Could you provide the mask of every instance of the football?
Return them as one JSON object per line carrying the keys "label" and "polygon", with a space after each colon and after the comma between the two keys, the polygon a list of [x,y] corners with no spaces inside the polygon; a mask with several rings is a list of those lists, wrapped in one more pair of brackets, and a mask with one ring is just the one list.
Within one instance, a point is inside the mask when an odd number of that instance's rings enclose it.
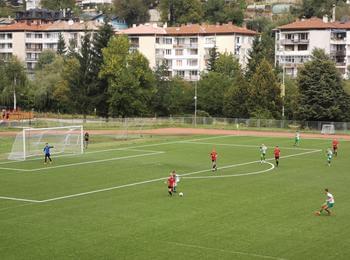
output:
{"label": "football", "polygon": [[184,193],[183,195],[183,192],[180,192],[179,195],[181,197],[183,197]]}

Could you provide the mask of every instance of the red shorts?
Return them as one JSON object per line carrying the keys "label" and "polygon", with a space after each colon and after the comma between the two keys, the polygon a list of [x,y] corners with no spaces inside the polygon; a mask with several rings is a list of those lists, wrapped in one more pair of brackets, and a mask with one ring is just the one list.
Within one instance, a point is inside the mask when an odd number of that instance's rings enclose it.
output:
{"label": "red shorts", "polygon": [[280,156],[279,155],[275,155],[275,158],[276,160],[279,159]]}

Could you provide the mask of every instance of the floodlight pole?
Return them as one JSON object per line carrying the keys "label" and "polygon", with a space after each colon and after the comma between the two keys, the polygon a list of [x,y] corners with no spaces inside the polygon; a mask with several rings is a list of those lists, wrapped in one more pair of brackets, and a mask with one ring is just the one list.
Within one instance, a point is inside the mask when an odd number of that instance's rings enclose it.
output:
{"label": "floodlight pole", "polygon": [[195,82],[195,93],[194,100],[195,104],[194,119],[195,123],[194,121],[195,128],[197,125],[197,79]]}
{"label": "floodlight pole", "polygon": [[284,101],[285,97],[285,65],[283,62],[283,66],[282,81],[282,119],[284,119],[285,115],[285,105],[284,107],[285,99]]}
{"label": "floodlight pole", "polygon": [[14,77],[14,84],[13,93],[14,101],[13,108],[15,112],[16,110],[17,105],[16,92],[16,77]]}

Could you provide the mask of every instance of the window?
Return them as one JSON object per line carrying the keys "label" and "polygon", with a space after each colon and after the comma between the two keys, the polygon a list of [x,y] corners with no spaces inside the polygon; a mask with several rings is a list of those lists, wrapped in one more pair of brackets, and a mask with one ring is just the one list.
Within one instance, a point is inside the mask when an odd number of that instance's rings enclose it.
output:
{"label": "window", "polygon": [[12,49],[12,43],[9,43],[7,44],[9,49]]}
{"label": "window", "polygon": [[181,67],[182,65],[182,60],[176,60],[176,66]]}
{"label": "window", "polygon": [[12,33],[8,33],[7,35],[7,39],[12,39]]}
{"label": "window", "polygon": [[189,54],[192,55],[198,55],[198,49],[190,49]]}
{"label": "window", "polygon": [[195,45],[198,44],[198,38],[190,38],[190,44],[193,45],[191,44]]}
{"label": "window", "polygon": [[286,34],[286,37],[285,38],[289,40],[290,40],[294,37],[293,36],[292,34]]}
{"label": "window", "polygon": [[208,44],[215,44],[215,39],[212,37],[208,37],[206,38],[205,39],[205,43]]}
{"label": "window", "polygon": [[4,49],[6,45],[4,44],[0,44],[0,49]]}
{"label": "window", "polygon": [[35,38],[38,39],[42,38],[42,34],[35,34]]}
{"label": "window", "polygon": [[285,45],[285,51],[294,51],[294,45]]}
{"label": "window", "polygon": [[299,36],[301,40],[308,40],[308,33],[301,33]]}
{"label": "window", "polygon": [[308,45],[304,44],[302,45],[298,45],[298,51],[304,51],[308,49]]}
{"label": "window", "polygon": [[185,75],[185,71],[181,70],[180,71],[176,71],[176,75],[182,77],[186,76]]}
{"label": "window", "polygon": [[172,44],[172,38],[163,38],[163,44]]}
{"label": "window", "polygon": [[158,36],[155,41],[158,45],[160,42],[160,38]]}
{"label": "window", "polygon": [[26,33],[26,38],[31,38],[32,36],[32,34],[30,33]]}
{"label": "window", "polygon": [[183,54],[183,49],[176,49],[175,51],[175,55],[178,56],[182,56]]}
{"label": "window", "polygon": [[172,51],[171,49],[166,49],[165,52],[166,55],[171,55]]}
{"label": "window", "polygon": [[197,76],[198,75],[198,71],[196,70],[191,70],[190,72],[190,76]]}
{"label": "window", "polygon": [[236,37],[236,43],[239,44],[240,42],[240,37]]}
{"label": "window", "polygon": [[185,44],[185,38],[176,38],[175,40],[177,45],[181,45]]}
{"label": "window", "polygon": [[190,66],[197,66],[198,64],[198,60],[196,59],[189,59],[191,60],[187,60],[187,65]]}
{"label": "window", "polygon": [[0,34],[0,39],[5,39],[5,34]]}

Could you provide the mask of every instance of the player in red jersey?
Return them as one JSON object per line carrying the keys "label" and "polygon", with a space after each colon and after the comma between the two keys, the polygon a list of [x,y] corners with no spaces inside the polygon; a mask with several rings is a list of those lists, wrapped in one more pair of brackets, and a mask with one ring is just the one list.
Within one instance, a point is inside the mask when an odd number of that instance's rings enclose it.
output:
{"label": "player in red jersey", "polygon": [[172,173],[170,173],[170,175],[167,181],[168,187],[168,192],[171,197],[172,195],[172,194],[175,182],[175,179]]}
{"label": "player in red jersey", "polygon": [[210,155],[212,163],[212,171],[217,171],[217,156],[218,156],[216,151],[217,150],[213,149]]}
{"label": "player in red jersey", "polygon": [[339,143],[337,139],[333,139],[332,143],[333,151],[334,156],[337,156],[337,152]]}
{"label": "player in red jersey", "polygon": [[279,163],[280,153],[280,149],[277,145],[274,149],[275,162],[277,167],[278,167]]}

